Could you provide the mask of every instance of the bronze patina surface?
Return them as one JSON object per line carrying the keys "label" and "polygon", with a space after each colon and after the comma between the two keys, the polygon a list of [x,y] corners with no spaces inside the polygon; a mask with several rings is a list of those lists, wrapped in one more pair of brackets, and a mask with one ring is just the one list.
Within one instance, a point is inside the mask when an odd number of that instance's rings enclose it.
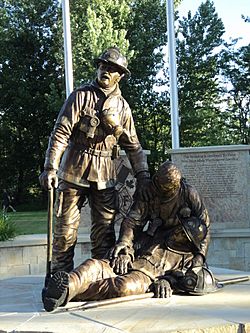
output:
{"label": "bronze patina surface", "polygon": [[150,177],[146,157],[137,136],[135,127],[130,107],[123,97],[119,88],[119,82],[126,75],[130,74],[125,56],[115,47],[111,47],[98,57],[96,61],[97,69],[97,76],[96,80],[73,91],[62,107],[50,137],[45,160],[44,171],[40,176],[40,183],[45,188],[57,187],[56,220],[54,231],[52,258],[52,273],[62,270],[70,272],[73,268],[73,258],[80,218],[80,212],[84,202],[88,199],[91,210],[92,227],[91,232],[92,257],[100,259],[104,257],[109,249],[115,244],[114,218],[117,209],[115,188],[116,176],[114,161],[119,155],[119,145],[124,149],[131,163],[138,185],[138,196],[147,195],[148,191],[145,185],[150,182]]}
{"label": "bronze patina surface", "polygon": [[208,268],[206,262],[206,257],[210,236],[210,223],[208,213],[202,199],[197,191],[183,179],[179,170],[173,163],[167,161],[161,165],[153,178],[151,190],[154,194],[154,198],[150,202],[135,200],[128,215],[122,222],[119,238],[116,244],[110,251],[108,259],[88,259],[69,273],[64,271],[58,272],[51,278],[44,296],[44,306],[46,311],[51,311],[71,300],[99,300],[110,298],[142,294],[152,290],[156,297],[169,298],[173,293],[183,293],[195,295],[200,295],[216,291],[221,287],[217,282],[212,273]]}

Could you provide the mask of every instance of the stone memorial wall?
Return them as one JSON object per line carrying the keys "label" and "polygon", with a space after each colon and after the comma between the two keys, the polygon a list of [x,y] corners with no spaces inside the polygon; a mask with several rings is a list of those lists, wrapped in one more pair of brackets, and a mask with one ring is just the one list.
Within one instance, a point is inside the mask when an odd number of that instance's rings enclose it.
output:
{"label": "stone memorial wall", "polygon": [[223,146],[188,148],[182,148],[169,151],[173,162],[180,168],[184,176],[190,184],[194,185],[203,197],[206,205],[208,209],[211,220],[212,240],[209,252],[210,261],[217,266],[238,269],[250,269],[249,251],[250,245],[250,185],[249,154],[250,146],[246,145],[231,146]]}
{"label": "stone memorial wall", "polygon": [[188,149],[181,149],[172,152],[172,159],[180,168],[185,178],[199,190],[203,197],[210,213],[211,219],[214,223],[214,228],[218,229],[250,227],[249,210],[250,203],[249,186],[247,186],[249,182],[249,152],[250,146],[227,146],[223,147],[206,147],[202,152],[200,148]]}

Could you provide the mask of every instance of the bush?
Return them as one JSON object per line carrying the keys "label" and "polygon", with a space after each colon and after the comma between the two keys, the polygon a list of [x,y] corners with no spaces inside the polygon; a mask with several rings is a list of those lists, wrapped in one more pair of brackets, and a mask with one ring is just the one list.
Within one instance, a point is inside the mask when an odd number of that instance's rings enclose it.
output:
{"label": "bush", "polygon": [[0,216],[0,241],[5,241],[14,238],[16,235],[16,227],[14,222],[10,220],[10,219],[7,214],[2,214],[2,216]]}

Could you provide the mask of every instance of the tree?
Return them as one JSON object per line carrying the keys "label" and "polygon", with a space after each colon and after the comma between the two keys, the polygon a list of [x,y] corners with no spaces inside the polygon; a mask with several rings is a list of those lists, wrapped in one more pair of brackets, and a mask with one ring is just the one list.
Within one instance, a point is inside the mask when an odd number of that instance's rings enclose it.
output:
{"label": "tree", "polygon": [[45,148],[47,144],[47,139],[52,127],[55,116],[55,112],[50,102],[52,96],[60,100],[63,89],[62,76],[62,70],[54,56],[58,41],[57,26],[58,2],[54,0],[42,0],[38,2],[34,0],[8,0],[1,1],[0,14],[0,46],[1,50],[0,61],[0,86],[1,90],[0,111],[0,137],[1,153],[0,157],[1,187],[14,188],[17,201],[21,199],[25,192],[33,192],[38,190],[38,175],[43,166]]}
{"label": "tree", "polygon": [[224,76],[224,83],[226,106],[225,111],[229,119],[227,124],[230,135],[231,142],[235,144],[250,144],[250,44],[239,48],[235,48],[237,45],[237,39],[230,44],[225,44],[226,48],[222,51],[221,66],[222,75]]}
{"label": "tree", "polygon": [[132,108],[138,133],[143,147],[152,151],[149,157],[150,167],[152,172],[162,161],[166,159],[166,150],[170,145],[170,125],[169,98],[167,90],[163,92],[156,89],[159,85],[163,85],[163,78],[158,78],[158,73],[164,70],[165,62],[164,58],[165,54],[164,48],[167,42],[167,36],[166,32],[167,28],[165,2],[148,0],[131,2],[131,19],[128,26],[127,37],[130,43],[130,49],[134,51],[134,55],[130,62],[131,76],[128,86],[124,86],[124,92],[128,101]]}
{"label": "tree", "polygon": [[194,16],[189,12],[187,18],[180,19],[177,44],[178,79],[179,93],[179,105],[181,120],[180,134],[181,146],[188,146],[213,145],[223,143],[223,138],[217,134],[222,131],[225,122],[223,113],[220,112],[219,62],[219,53],[218,49],[222,44],[222,36],[224,32],[224,27],[222,22],[216,12],[212,1],[208,0],[201,4]]}
{"label": "tree", "polygon": [[77,0],[70,3],[71,21],[72,42],[73,62],[75,86],[79,86],[81,82],[85,83],[93,79],[94,69],[94,59],[105,49],[111,46],[115,46],[119,47],[121,51],[130,56],[129,51],[128,53],[129,42],[126,36],[126,27],[130,12],[129,1],[127,0],[99,0],[87,1]]}
{"label": "tree", "polygon": [[71,3],[71,20],[75,86],[81,81],[85,82],[93,78],[93,59],[106,48],[112,45],[118,46],[127,56],[129,60],[129,65],[132,75],[128,82],[121,85],[125,97],[131,106],[136,123],[137,130],[144,149],[151,149],[151,168],[154,169],[156,163],[164,159],[166,155],[165,151],[169,144],[169,127],[170,119],[168,106],[169,100],[165,94],[156,93],[155,86],[160,83],[156,75],[164,66],[164,53],[163,48],[166,44],[166,13],[165,2],[148,0],[137,1],[125,0],[108,1],[96,0],[91,2],[78,0]]}
{"label": "tree", "polygon": [[[0,186],[14,189],[19,201],[25,193],[39,193],[38,175],[43,170],[44,155],[51,130],[65,96],[64,85],[63,42],[60,0],[6,0],[0,2],[0,87],[1,91],[0,110],[0,170],[2,175]],[[151,158],[153,167],[165,158],[165,151],[170,142],[169,133],[170,124],[169,109],[169,100],[167,92],[159,93],[154,89],[160,80],[155,76],[164,66],[164,47],[166,43],[166,13],[165,2],[149,0],[136,1],[128,0],[75,0],[70,3],[72,42],[75,86],[93,79],[94,68],[93,59],[109,46],[117,45],[127,56],[132,75],[129,81],[122,87],[124,95],[130,103],[136,122],[137,129],[144,148],[152,150]]]}

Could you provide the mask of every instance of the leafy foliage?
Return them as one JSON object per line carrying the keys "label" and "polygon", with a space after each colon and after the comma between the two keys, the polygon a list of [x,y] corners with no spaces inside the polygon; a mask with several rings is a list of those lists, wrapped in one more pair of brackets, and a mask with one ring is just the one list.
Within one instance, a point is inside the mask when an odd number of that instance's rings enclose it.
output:
{"label": "leafy foliage", "polygon": [[71,22],[73,57],[74,76],[75,80],[75,86],[78,86],[81,82],[85,83],[91,79],[93,79],[94,67],[94,59],[102,53],[107,48],[111,46],[118,46],[123,53],[128,53],[129,42],[126,38],[126,27],[130,12],[130,8],[128,5],[128,0],[109,0],[105,1],[99,0],[87,1],[77,0],[71,3],[70,12],[71,10]]}
{"label": "leafy foliage", "polygon": [[221,64],[221,70],[224,77],[224,97],[226,104],[226,112],[228,116],[227,126],[229,129],[231,137],[231,141],[235,144],[250,144],[250,67],[250,44],[237,49],[235,47],[237,41],[234,41],[230,44],[226,44],[226,48],[222,51]]}
{"label": "leafy foliage", "polygon": [[220,112],[220,92],[218,76],[219,72],[219,52],[217,48],[222,44],[222,36],[224,32],[224,27],[222,22],[215,11],[214,4],[208,0],[201,4],[193,18],[190,11],[187,18],[183,18],[180,22],[177,44],[178,69],[179,85],[179,102],[181,121],[180,135],[181,139],[181,146],[217,145],[221,143],[221,136],[215,135],[219,132],[224,121]]}
{"label": "leafy foliage", "polygon": [[[62,21],[60,0],[0,0],[0,89],[1,93],[0,108],[0,187],[9,189],[14,193],[17,204],[30,196],[35,200],[41,193],[38,177],[43,168],[44,156],[50,133],[65,96]],[[140,140],[144,149],[148,149],[152,152],[149,158],[151,172],[167,157],[166,150],[171,147],[169,92],[169,83],[165,58],[167,39],[166,28],[166,2],[159,0],[142,0],[138,1],[126,0],[75,0],[70,2],[73,63],[75,87],[93,79],[95,74],[94,59],[107,47],[117,45],[129,60],[130,79],[121,83],[123,94],[131,106]],[[240,143],[249,143],[249,45],[236,50],[233,44],[224,46],[222,38],[224,27],[216,12],[212,1],[206,0],[200,6],[197,12],[179,20],[179,28],[177,36],[177,49],[179,104],[181,120],[180,134],[181,146],[195,146]],[[245,22],[249,22],[249,17],[244,17]],[[175,5],[181,2],[176,0]]]}
{"label": "leafy foliage", "polygon": [[16,227],[14,222],[10,220],[9,216],[5,214],[2,214],[0,217],[0,241],[5,241],[14,238],[16,235]]}
{"label": "leafy foliage", "polygon": [[166,44],[166,13],[165,2],[157,1],[142,0],[140,1],[131,2],[131,19],[128,26],[127,38],[129,39],[130,47],[134,52],[134,56],[130,61],[130,69],[132,74],[128,84],[123,87],[124,94],[132,109],[136,124],[138,134],[143,147],[151,151],[149,158],[152,173],[157,165],[163,161],[166,157],[166,148],[170,148],[169,126],[170,122],[169,111],[169,100],[166,93],[158,92],[155,87],[162,84],[162,79],[158,78],[157,73],[163,69],[165,64],[164,58],[165,54],[164,47]]}
{"label": "leafy foliage", "polygon": [[15,184],[16,199],[19,200],[32,185],[33,191],[38,191],[38,175],[43,166],[44,154],[47,144],[47,139],[52,127],[57,112],[53,107],[56,100],[61,100],[62,82],[62,76],[61,69],[53,55],[58,46],[57,25],[58,5],[57,1],[49,0],[36,1],[18,0],[2,1],[0,21],[0,47],[2,51],[0,55],[0,85],[1,89],[0,112],[0,143],[1,149],[0,155],[1,161],[0,168],[1,176],[0,186],[9,188],[11,184]]}

